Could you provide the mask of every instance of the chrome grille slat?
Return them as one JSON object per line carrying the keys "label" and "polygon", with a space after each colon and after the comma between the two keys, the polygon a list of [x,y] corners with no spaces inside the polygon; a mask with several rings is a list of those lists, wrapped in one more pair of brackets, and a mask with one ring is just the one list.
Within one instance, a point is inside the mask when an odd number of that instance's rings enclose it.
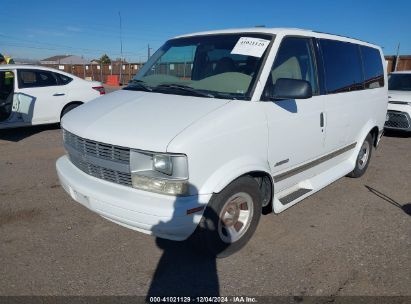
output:
{"label": "chrome grille slat", "polygon": [[78,151],[83,152],[96,157],[109,160],[128,164],[130,156],[130,149],[98,142],[82,138],[71,133],[63,129],[63,134],[65,143],[73,148]]}
{"label": "chrome grille slat", "polygon": [[[76,167],[87,174],[100,179],[126,186],[132,186],[131,173],[125,172],[124,165],[129,165],[130,149],[98,142],[82,138],[71,133],[63,129],[63,136],[65,145],[71,161]],[[91,156],[89,159],[82,156]],[[107,163],[105,168],[104,161],[108,162]],[[112,166],[117,163],[118,165]],[[96,158],[101,160],[96,160]]]}

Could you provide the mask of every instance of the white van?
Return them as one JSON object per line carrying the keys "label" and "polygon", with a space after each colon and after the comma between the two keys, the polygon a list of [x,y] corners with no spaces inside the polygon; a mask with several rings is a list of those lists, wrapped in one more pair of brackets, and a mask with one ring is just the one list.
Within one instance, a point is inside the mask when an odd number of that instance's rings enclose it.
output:
{"label": "white van", "polygon": [[378,143],[384,127],[388,98],[382,51],[378,46],[352,39],[318,32],[293,29],[252,28],[206,32],[176,37],[168,41],[152,56],[127,87],[72,111],[62,121],[65,148],[68,154],[57,160],[57,171],[62,185],[73,199],[109,220],[129,228],[170,240],[184,240],[192,236],[208,254],[226,256],[240,249],[254,233],[262,212],[281,212],[343,176],[359,177],[366,171],[373,149]]}
{"label": "white van", "polygon": [[402,131],[411,132],[411,71],[397,71],[399,72],[394,72],[389,75],[388,79],[389,101],[387,115],[387,120],[385,123],[385,129],[388,129]]}

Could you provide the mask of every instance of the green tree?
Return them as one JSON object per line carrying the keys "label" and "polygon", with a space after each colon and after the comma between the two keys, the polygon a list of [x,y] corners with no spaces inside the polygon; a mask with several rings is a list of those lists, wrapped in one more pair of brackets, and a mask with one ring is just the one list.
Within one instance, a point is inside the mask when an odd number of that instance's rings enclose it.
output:
{"label": "green tree", "polygon": [[107,54],[105,54],[101,56],[100,61],[101,64],[110,64],[111,62],[111,60]]}

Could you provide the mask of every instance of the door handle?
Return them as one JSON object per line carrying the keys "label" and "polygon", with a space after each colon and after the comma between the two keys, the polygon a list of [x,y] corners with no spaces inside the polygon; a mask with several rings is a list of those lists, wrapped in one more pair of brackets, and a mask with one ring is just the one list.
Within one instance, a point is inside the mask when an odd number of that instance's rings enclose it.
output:
{"label": "door handle", "polygon": [[53,96],[63,96],[66,94],[64,93],[57,93],[53,94]]}
{"label": "door handle", "polygon": [[323,112],[321,112],[320,117],[320,127],[323,128],[324,126],[324,116]]}

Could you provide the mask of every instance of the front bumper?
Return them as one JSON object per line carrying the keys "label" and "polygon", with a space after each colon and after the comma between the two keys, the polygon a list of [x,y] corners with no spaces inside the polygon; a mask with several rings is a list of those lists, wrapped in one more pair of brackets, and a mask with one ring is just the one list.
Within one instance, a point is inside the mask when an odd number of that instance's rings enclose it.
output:
{"label": "front bumper", "polygon": [[109,182],[88,175],[80,170],[71,163],[67,156],[62,156],[57,161],[56,166],[61,185],[74,200],[105,218],[123,226],[145,233],[172,240],[182,240],[186,239],[193,233],[201,219],[202,215],[202,211],[195,213],[187,214],[187,210],[200,207],[205,207],[211,196],[211,194],[182,197],[175,197],[143,191]]}

